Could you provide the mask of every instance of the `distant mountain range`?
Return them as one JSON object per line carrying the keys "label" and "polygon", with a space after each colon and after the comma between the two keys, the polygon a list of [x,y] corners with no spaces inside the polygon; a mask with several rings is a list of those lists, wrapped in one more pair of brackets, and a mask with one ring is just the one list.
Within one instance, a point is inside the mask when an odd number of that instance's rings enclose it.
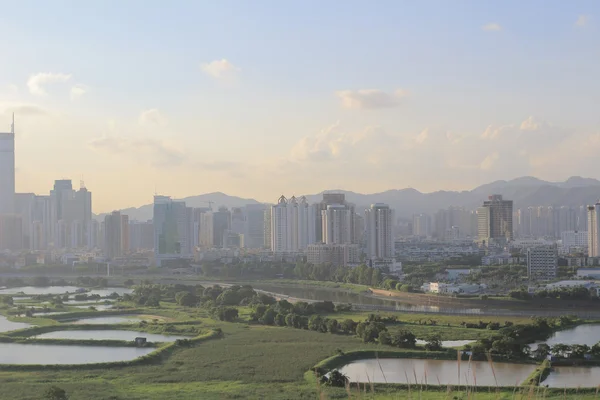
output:
{"label": "distant mountain range", "polygon": [[[538,205],[579,206],[594,203],[600,198],[600,181],[592,178],[572,177],[563,182],[550,182],[541,180],[534,177],[521,177],[508,181],[501,180],[482,185],[470,191],[438,191],[430,193],[423,193],[411,188],[391,190],[379,193],[369,194],[363,194],[342,190],[329,190],[325,192],[345,193],[347,201],[356,204],[357,208],[364,208],[373,203],[386,203],[395,210],[398,217],[409,217],[417,213],[433,213],[440,209],[452,206],[463,206],[469,209],[476,209],[490,194],[501,194],[506,199],[513,200],[515,209]],[[222,205],[229,208],[236,207],[242,207],[248,204],[261,204],[257,201],[228,195],[220,192],[216,192],[183,198],[189,207],[208,207],[211,201],[215,210]],[[148,220],[152,218],[152,204],[134,208],[128,208],[120,211],[129,216],[131,220]],[[315,203],[321,201],[322,193],[305,196],[310,203]],[[100,214],[96,218],[103,218],[104,214]]]}

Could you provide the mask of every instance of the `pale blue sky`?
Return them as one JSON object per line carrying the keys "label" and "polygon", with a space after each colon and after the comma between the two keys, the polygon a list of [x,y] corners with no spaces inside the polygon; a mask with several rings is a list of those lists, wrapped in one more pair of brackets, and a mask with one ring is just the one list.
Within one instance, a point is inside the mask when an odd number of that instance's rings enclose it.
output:
{"label": "pale blue sky", "polygon": [[0,47],[4,60],[0,65],[0,122],[8,128],[9,112],[17,112],[17,190],[47,193],[54,178],[83,176],[94,195],[95,211],[148,203],[154,190],[179,197],[217,190],[270,202],[280,194],[300,194],[335,188],[369,192],[411,186],[420,190],[467,189],[487,181],[530,175],[557,181],[575,174],[599,178],[593,163],[600,149],[600,78],[600,3],[593,1],[253,1],[44,1],[0,2]]}

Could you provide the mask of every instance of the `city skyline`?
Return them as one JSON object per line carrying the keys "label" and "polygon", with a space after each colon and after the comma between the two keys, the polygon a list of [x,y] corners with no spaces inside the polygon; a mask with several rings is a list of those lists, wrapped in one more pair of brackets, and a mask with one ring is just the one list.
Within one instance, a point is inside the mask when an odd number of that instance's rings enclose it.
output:
{"label": "city skyline", "polygon": [[[599,5],[594,2],[540,2],[517,3],[520,13],[509,12],[513,8],[471,2],[460,5],[430,1],[416,4],[383,2],[377,7],[350,1],[344,9],[321,3],[286,4],[178,3],[166,10],[156,3],[128,2],[120,13],[113,12],[118,3],[108,1],[89,7],[71,4],[69,16],[53,4],[7,3],[0,32],[13,39],[3,45],[12,62],[0,66],[0,126],[9,127],[12,112],[16,112],[16,192],[44,193],[55,179],[67,177],[77,181],[82,177],[95,194],[94,212],[105,212],[150,203],[155,192],[178,198],[219,191],[272,203],[281,193],[317,193],[330,188],[372,193],[411,186],[421,191],[468,189],[490,181],[528,175],[554,181],[574,175],[590,176],[600,145],[599,123],[593,106],[600,101],[595,69],[600,57],[591,50],[597,45]],[[139,15],[133,22],[127,15]]]}

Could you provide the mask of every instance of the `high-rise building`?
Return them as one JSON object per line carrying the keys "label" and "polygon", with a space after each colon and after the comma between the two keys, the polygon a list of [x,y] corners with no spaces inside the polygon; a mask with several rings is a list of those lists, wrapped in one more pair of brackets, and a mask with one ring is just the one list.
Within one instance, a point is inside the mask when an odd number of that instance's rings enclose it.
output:
{"label": "high-rise building", "polygon": [[[354,216],[355,210],[354,204],[350,203],[345,200],[345,194],[341,193],[323,193],[323,198],[321,202],[313,205],[315,216],[315,243],[321,242],[325,242],[325,232],[323,232],[323,211],[326,211],[329,205],[344,205]],[[355,238],[354,218],[351,225],[351,236]]]}
{"label": "high-rise building", "polygon": [[33,226],[35,206],[36,201],[35,200],[36,196],[32,193],[16,193],[14,196],[15,202],[14,200],[15,208],[14,206],[15,213],[21,217],[22,225],[22,243],[24,249],[32,249],[33,245],[32,235],[33,237]]}
{"label": "high-rise building", "polygon": [[0,251],[4,250],[17,251],[23,249],[22,236],[22,223],[20,215],[10,214],[0,214]]}
{"label": "high-rise building", "polygon": [[148,250],[153,249],[154,243],[154,230],[152,221],[147,221],[143,222],[134,220],[129,222],[129,248],[131,251]]}
{"label": "high-rise building", "polygon": [[588,257],[600,257],[600,202],[598,202],[594,205],[587,206],[588,212]]}
{"label": "high-rise building", "polygon": [[328,205],[326,210],[322,210],[322,222],[323,242],[327,244],[352,244],[354,240],[354,213],[344,205],[340,204],[336,204],[332,205]]}
{"label": "high-rise building", "polygon": [[509,241],[513,239],[513,204],[512,200],[503,200],[502,195],[492,195],[478,210],[478,237],[481,242],[489,243],[490,241],[503,242]]}
{"label": "high-rise building", "polygon": [[531,281],[539,281],[537,280],[545,281],[554,279],[557,276],[558,260],[557,248],[554,244],[550,246],[539,246],[527,249],[527,258],[528,276]]}
{"label": "high-rise building", "polygon": [[7,133],[0,133],[0,214],[14,214],[15,198],[15,148],[14,115],[11,127],[11,131]]}
{"label": "high-rise building", "polygon": [[381,260],[392,259],[395,255],[393,229],[394,213],[387,204],[379,203],[370,205],[372,206],[365,211],[365,218],[367,242],[367,257],[371,260]]}
{"label": "high-rise building", "polygon": [[154,235],[154,248],[156,265],[160,267],[169,262],[176,260],[189,259],[193,258],[192,233],[191,234],[192,209],[187,207],[185,202],[173,200],[169,197],[156,195],[154,198],[153,219]]}
{"label": "high-rise building", "polygon": [[415,236],[427,237],[431,235],[431,222],[430,218],[428,214],[414,214],[413,217],[412,230],[412,234]]}
{"label": "high-rise building", "polygon": [[121,215],[121,247],[123,254],[124,254],[130,251],[130,238],[129,221],[129,217],[126,215]]}
{"label": "high-rise building", "polygon": [[223,247],[225,234],[231,229],[231,214],[229,210],[225,207],[220,207],[218,211],[213,213],[213,247]]}
{"label": "high-rise building", "polygon": [[246,221],[244,235],[244,247],[256,249],[263,248],[264,246],[265,228],[264,217],[266,206],[262,204],[247,204],[245,208]]}
{"label": "high-rise building", "polygon": [[122,217],[126,217],[118,211],[114,211],[104,217],[104,255],[109,259],[113,259],[122,256],[124,252],[123,245],[123,228],[125,219]]}
{"label": "high-rise building", "polygon": [[234,207],[231,211],[231,220],[230,231],[237,234],[244,234],[245,231],[246,219],[243,208],[238,207]]}
{"label": "high-rise building", "polygon": [[263,245],[266,250],[272,250],[272,208],[266,208],[263,214],[264,239]]}
{"label": "high-rise building", "polygon": [[[67,236],[71,238],[68,243],[60,243],[68,248],[92,248],[97,244],[92,241],[92,193],[86,189],[82,181],[79,191],[73,190],[72,184],[71,180],[56,180],[53,189],[50,193],[50,201],[51,207],[50,224],[54,227],[58,227],[58,222],[63,221],[61,224],[61,237]],[[55,242],[56,231],[53,231],[50,240]]]}
{"label": "high-rise building", "polygon": [[314,212],[315,208],[309,207],[305,198],[301,198],[299,203],[293,195],[288,201],[285,196],[281,196],[277,204],[271,207],[270,223],[271,243],[271,250],[276,253],[289,252],[295,252],[306,249],[307,246],[315,242],[315,230],[313,224],[316,219]]}

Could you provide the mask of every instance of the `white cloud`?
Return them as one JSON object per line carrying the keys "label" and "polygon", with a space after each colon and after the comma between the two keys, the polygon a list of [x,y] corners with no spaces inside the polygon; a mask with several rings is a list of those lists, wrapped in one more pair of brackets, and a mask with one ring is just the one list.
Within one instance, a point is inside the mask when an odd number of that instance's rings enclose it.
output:
{"label": "white cloud", "polygon": [[521,123],[520,128],[521,130],[528,131],[536,131],[541,129],[542,128],[547,126],[546,122],[536,120],[534,116],[529,116],[528,118]]}
{"label": "white cloud", "polygon": [[501,31],[502,29],[501,25],[497,23],[493,22],[492,22],[482,26],[482,30],[487,31]]}
{"label": "white cloud", "polygon": [[240,68],[236,67],[232,63],[225,59],[215,60],[211,62],[202,64],[201,67],[202,71],[216,79],[225,79],[225,80],[234,78],[240,72]]}
{"label": "white cloud", "polygon": [[422,144],[427,141],[427,140],[429,136],[429,129],[425,128],[427,129],[422,130],[416,137],[415,139],[416,143],[421,144]]}
{"label": "white cloud", "polygon": [[351,109],[376,109],[396,107],[400,104],[401,99],[409,95],[406,91],[399,89],[392,93],[385,92],[380,90],[370,89],[364,89],[360,90],[346,90],[336,92],[336,95],[341,99],[343,107]]}
{"label": "white cloud", "polygon": [[589,23],[590,17],[587,15],[579,15],[577,21],[576,19],[575,25],[579,27],[584,27]]}
{"label": "white cloud", "polygon": [[27,82],[28,88],[31,94],[42,96],[47,95],[45,88],[46,84],[59,83],[64,83],[70,80],[71,76],[70,74],[56,73],[39,73],[37,74],[31,75]]}
{"label": "white cloud", "polygon": [[20,116],[37,116],[44,115],[48,114],[48,110],[42,107],[35,104],[23,103],[6,102],[4,103],[0,103],[0,109],[3,114],[10,114],[15,113],[17,117]]}
{"label": "white cloud", "polygon": [[153,109],[146,110],[141,113],[138,120],[139,124],[147,126],[151,125],[155,125],[160,127],[164,127],[168,124],[168,120],[166,116],[157,109],[153,107]]}
{"label": "white cloud", "polygon": [[115,135],[104,135],[94,139],[89,142],[90,147],[97,151],[107,153],[110,155],[123,155],[129,158],[133,157],[157,167],[171,167],[180,165],[186,160],[186,156],[183,151],[164,141],[153,138],[146,138],[130,137]]}
{"label": "white cloud", "polygon": [[492,168],[499,158],[499,156],[498,152],[495,152],[489,155],[481,162],[480,167],[481,170],[488,171]]}
{"label": "white cloud", "polygon": [[87,93],[87,87],[84,87],[86,86],[79,84],[77,84],[72,87],[71,86],[70,96],[71,100],[75,100],[81,97]]}

